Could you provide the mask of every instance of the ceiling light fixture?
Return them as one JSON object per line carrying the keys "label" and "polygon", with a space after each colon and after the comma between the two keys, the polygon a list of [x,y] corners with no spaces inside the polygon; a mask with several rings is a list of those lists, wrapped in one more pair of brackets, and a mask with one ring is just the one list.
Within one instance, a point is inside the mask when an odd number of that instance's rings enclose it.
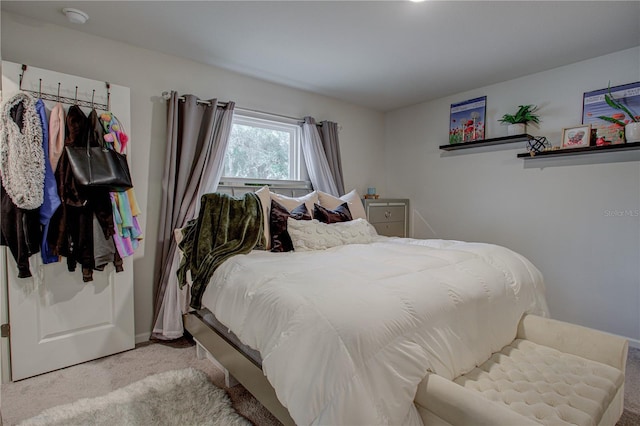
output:
{"label": "ceiling light fixture", "polygon": [[62,11],[70,22],[76,24],[84,24],[89,18],[88,14],[80,10],[72,8],[63,8]]}

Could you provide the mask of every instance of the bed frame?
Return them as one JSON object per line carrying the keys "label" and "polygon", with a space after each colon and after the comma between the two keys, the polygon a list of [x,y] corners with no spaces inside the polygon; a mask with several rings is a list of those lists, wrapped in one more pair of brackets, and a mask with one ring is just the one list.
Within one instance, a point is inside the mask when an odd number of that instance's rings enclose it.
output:
{"label": "bed frame", "polygon": [[[235,335],[230,335],[216,328],[216,324],[208,319],[214,315],[206,308],[199,311],[190,312],[183,315],[184,328],[195,340],[197,347],[197,354],[199,358],[207,358],[224,371],[226,387],[231,387],[239,382],[269,411],[281,422],[285,425],[296,425],[288,411],[279,401],[272,386],[268,381],[261,368],[261,362],[255,354],[248,355]],[[310,185],[301,186],[297,183],[289,182],[282,185],[271,185],[270,190],[280,194],[292,197],[299,197],[312,192]],[[217,192],[238,196],[248,192],[254,192],[262,186],[236,184],[234,181],[219,185]]]}
{"label": "bed frame", "polygon": [[197,353],[199,358],[205,357],[204,351],[209,354],[208,358],[215,364],[222,368],[225,374],[225,381],[227,386],[232,386],[238,382],[244,386],[257,400],[281,422],[287,426],[295,424],[288,411],[279,401],[272,386],[268,381],[262,370],[261,365],[250,356],[244,353],[242,349],[229,336],[215,328],[205,317],[208,309],[186,313],[183,317],[184,328],[195,340],[197,347]]}

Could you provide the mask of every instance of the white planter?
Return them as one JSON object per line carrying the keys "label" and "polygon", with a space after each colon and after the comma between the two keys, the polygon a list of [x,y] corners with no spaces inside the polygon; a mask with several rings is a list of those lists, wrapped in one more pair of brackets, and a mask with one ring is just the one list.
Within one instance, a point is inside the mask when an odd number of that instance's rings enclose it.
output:
{"label": "white planter", "polygon": [[640,142],[640,122],[631,122],[625,126],[625,138],[627,143]]}
{"label": "white planter", "polygon": [[526,132],[526,124],[524,123],[516,123],[514,124],[509,124],[507,128],[507,132],[508,136],[512,136],[516,135],[525,134]]}

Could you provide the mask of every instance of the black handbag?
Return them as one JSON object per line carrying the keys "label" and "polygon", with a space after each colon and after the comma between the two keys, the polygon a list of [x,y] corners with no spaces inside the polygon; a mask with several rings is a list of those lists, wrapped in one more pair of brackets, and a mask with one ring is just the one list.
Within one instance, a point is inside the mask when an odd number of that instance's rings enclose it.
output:
{"label": "black handbag", "polygon": [[133,187],[127,156],[105,146],[103,129],[98,119],[98,114],[94,108],[89,115],[88,123],[87,147],[73,146],[64,146],[73,176],[78,184],[92,188],[101,188],[119,192]]}
{"label": "black handbag", "polygon": [[115,151],[102,146],[92,148],[87,140],[87,147],[82,147],[66,146],[65,149],[73,175],[79,185],[90,187],[107,189],[110,191],[124,191],[133,187],[132,181],[128,165],[126,156]]}
{"label": "black handbag", "polygon": [[104,130],[99,121],[95,108],[88,117],[88,132],[86,140],[86,147],[70,146],[64,146],[71,169],[77,184],[92,188],[101,188],[117,192],[124,191],[133,187],[127,160],[125,155],[107,147],[104,140]]}
{"label": "black handbag", "polygon": [[133,187],[132,181],[127,161],[126,156],[113,150],[102,147],[91,147],[87,145],[87,147],[78,147],[68,146],[64,148],[66,152],[74,177],[79,185],[98,188],[103,188],[112,191],[124,191]]}

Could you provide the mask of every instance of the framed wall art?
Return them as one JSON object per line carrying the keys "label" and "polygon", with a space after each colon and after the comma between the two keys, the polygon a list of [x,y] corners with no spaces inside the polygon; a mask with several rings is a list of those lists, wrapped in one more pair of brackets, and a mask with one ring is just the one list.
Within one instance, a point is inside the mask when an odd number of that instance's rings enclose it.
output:
{"label": "framed wall art", "polygon": [[563,133],[561,147],[563,149],[569,149],[574,148],[587,147],[590,145],[591,131],[591,125],[585,125],[563,129]]}
{"label": "framed wall art", "polygon": [[582,124],[592,124],[596,139],[600,139],[612,144],[617,144],[624,143],[624,127],[616,123],[607,121],[600,117],[609,117],[620,121],[627,124],[630,120],[623,111],[614,108],[606,103],[604,95],[610,92],[614,99],[626,106],[628,110],[637,116],[640,115],[640,82],[628,84],[587,92],[583,96],[583,111]]}
{"label": "framed wall art", "polygon": [[457,103],[451,104],[450,112],[449,143],[452,144],[484,140],[485,136],[486,102],[486,96],[484,96]]}

